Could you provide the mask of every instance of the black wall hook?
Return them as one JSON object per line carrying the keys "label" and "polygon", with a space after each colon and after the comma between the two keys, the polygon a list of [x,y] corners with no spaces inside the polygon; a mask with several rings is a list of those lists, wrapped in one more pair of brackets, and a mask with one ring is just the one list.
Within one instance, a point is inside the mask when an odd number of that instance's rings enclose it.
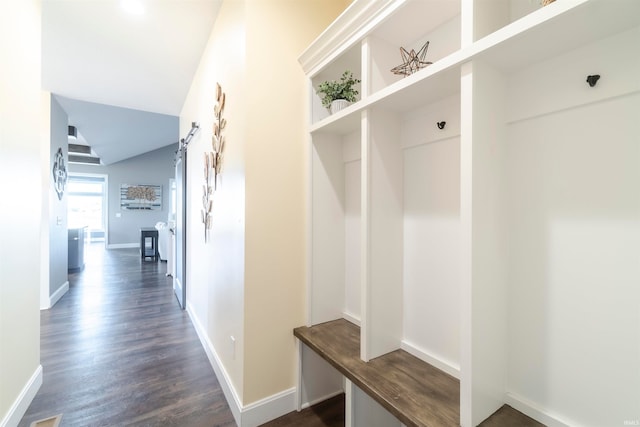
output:
{"label": "black wall hook", "polygon": [[600,75],[588,75],[586,81],[588,83],[590,87],[594,87],[599,79],[600,79]]}
{"label": "black wall hook", "polygon": [[446,122],[444,121],[440,121],[442,122],[437,122],[437,125],[438,129],[443,130],[446,124]]}

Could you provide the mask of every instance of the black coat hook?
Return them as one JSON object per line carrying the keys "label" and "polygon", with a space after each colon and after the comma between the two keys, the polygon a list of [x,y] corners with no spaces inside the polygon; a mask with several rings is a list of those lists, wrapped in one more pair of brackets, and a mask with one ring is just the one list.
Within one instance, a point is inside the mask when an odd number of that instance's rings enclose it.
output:
{"label": "black coat hook", "polygon": [[600,79],[600,75],[588,75],[586,81],[588,83],[590,87],[594,87],[599,79]]}
{"label": "black coat hook", "polygon": [[442,122],[437,122],[437,126],[440,130],[444,129],[444,128],[446,124],[446,122],[444,121],[440,121]]}

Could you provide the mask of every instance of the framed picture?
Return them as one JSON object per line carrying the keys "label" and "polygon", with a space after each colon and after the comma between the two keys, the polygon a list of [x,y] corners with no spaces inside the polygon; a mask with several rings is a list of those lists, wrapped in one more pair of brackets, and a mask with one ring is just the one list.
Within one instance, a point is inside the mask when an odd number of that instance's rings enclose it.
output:
{"label": "framed picture", "polygon": [[122,209],[133,210],[162,210],[162,185],[122,184],[120,192],[120,205]]}

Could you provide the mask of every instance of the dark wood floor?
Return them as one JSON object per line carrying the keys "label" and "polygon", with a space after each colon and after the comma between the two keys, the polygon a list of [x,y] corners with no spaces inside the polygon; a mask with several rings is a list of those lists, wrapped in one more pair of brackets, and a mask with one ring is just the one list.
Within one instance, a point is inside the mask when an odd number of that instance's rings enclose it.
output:
{"label": "dark wood floor", "polygon": [[85,271],[69,275],[70,290],[52,309],[41,312],[41,361],[44,371],[44,382],[18,427],[28,427],[32,421],[63,413],[61,426],[122,426],[127,425],[150,426],[236,426],[232,415],[210,364],[186,313],[179,308],[172,292],[171,279],[165,276],[166,263],[142,262],[137,249],[118,249],[105,251],[92,245],[87,250]]}
{"label": "dark wood floor", "polygon": [[529,417],[507,405],[504,405],[490,417],[479,425],[479,427],[508,427],[512,426],[523,427],[545,427],[543,424]]}
{"label": "dark wood floor", "polygon": [[[344,423],[345,398],[343,394],[336,397],[299,412],[292,412],[277,419],[263,425],[260,427],[292,427],[296,426],[313,427],[344,427]],[[546,427],[542,424],[507,405],[504,405],[490,417],[479,425],[479,427]],[[437,422],[432,425],[440,425]]]}
{"label": "dark wood floor", "polygon": [[[88,246],[85,271],[69,275],[70,290],[52,309],[41,312],[41,360],[44,370],[44,382],[18,427],[28,427],[34,421],[62,413],[61,427],[120,426],[145,426],[224,427],[236,425],[210,364],[186,313],[179,309],[172,291],[171,280],[165,276],[166,263],[141,262],[138,249],[102,250],[100,246]],[[293,412],[268,423],[263,427],[344,427],[344,395],[299,412]],[[506,407],[500,411],[501,423],[483,425],[514,425],[513,411]],[[540,426],[531,419],[529,424],[517,425]]]}
{"label": "dark wood floor", "polygon": [[345,396],[342,394],[306,409],[300,412],[292,412],[288,414],[262,425],[261,427],[293,427],[297,426],[312,427],[344,427],[345,423]]}

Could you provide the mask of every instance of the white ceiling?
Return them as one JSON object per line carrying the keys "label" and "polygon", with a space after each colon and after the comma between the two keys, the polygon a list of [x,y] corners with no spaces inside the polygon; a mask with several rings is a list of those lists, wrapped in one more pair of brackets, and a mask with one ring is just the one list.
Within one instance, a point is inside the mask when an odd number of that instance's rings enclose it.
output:
{"label": "white ceiling", "polygon": [[[114,162],[177,142],[175,135],[178,131],[175,117],[179,115],[222,0],[43,0],[42,33],[42,88],[63,97],[61,104],[70,116],[70,124],[75,126],[106,164]],[[157,113],[147,118],[155,123],[164,118],[176,126],[175,132],[165,138],[138,132],[135,142],[122,136],[134,133],[144,116],[141,112]],[[127,4],[142,8],[143,14],[128,13],[123,6]],[[132,114],[131,120],[126,119],[127,114]],[[100,117],[99,123],[91,118]],[[112,107],[123,107],[121,111]]]}

